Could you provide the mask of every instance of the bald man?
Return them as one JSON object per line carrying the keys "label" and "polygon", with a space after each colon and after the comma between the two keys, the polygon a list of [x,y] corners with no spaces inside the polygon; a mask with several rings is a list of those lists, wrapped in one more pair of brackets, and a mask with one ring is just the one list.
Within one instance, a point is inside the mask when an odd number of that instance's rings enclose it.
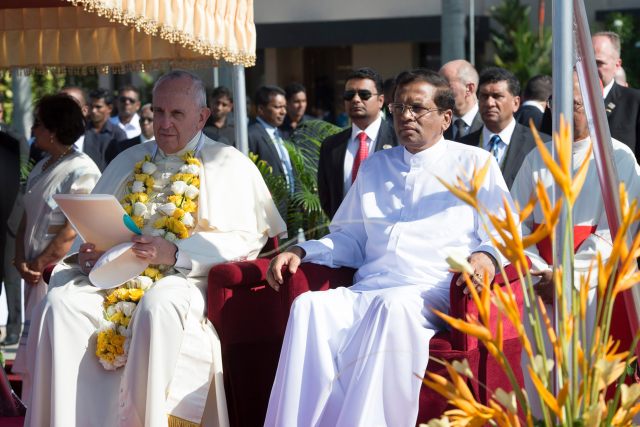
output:
{"label": "bald man", "polygon": [[473,65],[464,60],[453,60],[443,65],[438,73],[447,79],[450,87],[454,94],[455,104],[451,126],[444,133],[445,139],[459,141],[463,136],[476,131],[482,127],[483,123],[479,113],[478,101],[476,93],[478,86],[479,76]]}
{"label": "bald man", "polygon": [[615,76],[622,66],[620,37],[613,32],[598,32],[591,37],[599,76],[604,87],[603,93],[605,108],[612,137],[621,141],[631,148],[635,155],[637,160],[640,159],[640,91],[622,86],[615,81]]}

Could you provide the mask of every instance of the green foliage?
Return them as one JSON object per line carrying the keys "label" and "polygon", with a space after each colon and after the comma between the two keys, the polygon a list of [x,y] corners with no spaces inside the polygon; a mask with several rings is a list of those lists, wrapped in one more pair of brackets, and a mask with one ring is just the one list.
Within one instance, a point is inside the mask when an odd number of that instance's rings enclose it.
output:
{"label": "green foliage", "polygon": [[65,86],[65,75],[54,75],[48,71],[47,73],[35,73],[31,75],[31,80],[32,94],[34,102],[38,101],[43,95],[53,94],[57,92]]}
{"label": "green foliage", "polygon": [[271,167],[262,160],[258,160],[256,156],[250,153],[250,157],[256,164],[262,175],[283,218],[286,218],[288,234],[290,238],[295,239],[300,228],[304,230],[306,239],[318,238],[326,234],[329,221],[321,208],[317,186],[317,168],[321,143],[328,136],[338,133],[341,129],[329,123],[319,120],[310,120],[302,123],[292,135],[290,140],[285,142],[291,161],[295,177],[295,190],[292,195],[288,190],[285,176],[274,176]]}
{"label": "green foliage", "polygon": [[640,18],[629,14],[624,14],[616,12],[607,15],[604,25],[604,30],[616,32],[620,36],[621,42],[621,55],[623,68],[625,69],[627,80],[630,87],[640,88]]}
{"label": "green foliage", "polygon": [[0,74],[0,93],[3,97],[3,101],[2,101],[4,109],[3,119],[5,123],[10,123],[12,115],[13,107],[13,101],[12,103],[13,94],[11,88],[11,73],[7,71]]}
{"label": "green foliage", "polygon": [[522,5],[519,0],[505,0],[500,4],[491,8],[491,16],[499,25],[500,29],[491,28],[492,40],[495,47],[494,61],[497,66],[507,69],[514,73],[523,84],[532,77],[539,74],[551,74],[551,60],[552,42],[551,31],[541,25],[537,35],[532,31],[529,18],[531,11],[531,7],[527,5]]}

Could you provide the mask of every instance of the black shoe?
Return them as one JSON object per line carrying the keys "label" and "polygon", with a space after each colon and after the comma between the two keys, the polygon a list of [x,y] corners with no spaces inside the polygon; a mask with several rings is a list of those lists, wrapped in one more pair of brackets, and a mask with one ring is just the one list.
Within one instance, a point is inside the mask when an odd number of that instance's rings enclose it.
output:
{"label": "black shoe", "polygon": [[9,333],[2,342],[1,344],[5,346],[16,345],[19,341],[19,334],[15,333]]}

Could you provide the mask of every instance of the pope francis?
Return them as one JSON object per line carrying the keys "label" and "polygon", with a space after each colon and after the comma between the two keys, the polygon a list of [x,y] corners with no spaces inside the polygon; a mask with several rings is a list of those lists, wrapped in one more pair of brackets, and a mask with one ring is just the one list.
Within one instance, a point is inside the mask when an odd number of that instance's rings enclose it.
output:
{"label": "pope francis", "polygon": [[96,338],[106,320],[113,320],[116,312],[106,310],[108,293],[91,285],[87,276],[101,255],[91,242],[76,243],[74,253],[54,270],[47,296],[34,312],[29,340],[28,374],[34,386],[24,394],[28,407],[26,426],[191,426],[203,423],[226,426],[228,421],[222,378],[220,347],[216,333],[206,316],[206,276],[211,266],[225,261],[255,258],[268,238],[283,233],[285,226],[258,171],[251,162],[234,148],[207,138],[201,131],[210,113],[206,105],[205,87],[199,78],[185,71],[173,71],[159,78],[153,89],[154,132],[156,140],[127,149],[111,163],[94,189],[94,193],[113,194],[128,208],[143,233],[133,238],[133,253],[162,272],[137,304],[130,304],[119,318],[126,326],[116,330],[127,336],[123,353],[118,353],[119,364],[106,363],[96,355]]}

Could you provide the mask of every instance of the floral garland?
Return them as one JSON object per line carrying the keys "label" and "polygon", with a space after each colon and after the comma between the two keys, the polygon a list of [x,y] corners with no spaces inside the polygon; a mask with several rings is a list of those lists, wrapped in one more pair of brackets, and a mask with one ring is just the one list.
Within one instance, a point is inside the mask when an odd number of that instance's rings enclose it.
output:
{"label": "floral garland", "polygon": [[[187,238],[195,225],[194,216],[198,208],[197,200],[199,195],[201,163],[190,150],[182,158],[185,164],[181,166],[179,172],[172,175],[167,178],[157,172],[157,167],[148,155],[135,165],[131,180],[127,184],[127,193],[121,201],[122,206],[139,228],[144,230],[145,225],[152,224],[151,235],[159,236],[171,241]],[[97,333],[96,355],[104,368],[108,370],[114,370],[125,365],[131,338],[130,323],[139,302],[147,291],[160,279],[171,272],[173,266],[159,265],[151,265],[140,275],[113,289],[107,291],[103,304],[103,321]]]}

